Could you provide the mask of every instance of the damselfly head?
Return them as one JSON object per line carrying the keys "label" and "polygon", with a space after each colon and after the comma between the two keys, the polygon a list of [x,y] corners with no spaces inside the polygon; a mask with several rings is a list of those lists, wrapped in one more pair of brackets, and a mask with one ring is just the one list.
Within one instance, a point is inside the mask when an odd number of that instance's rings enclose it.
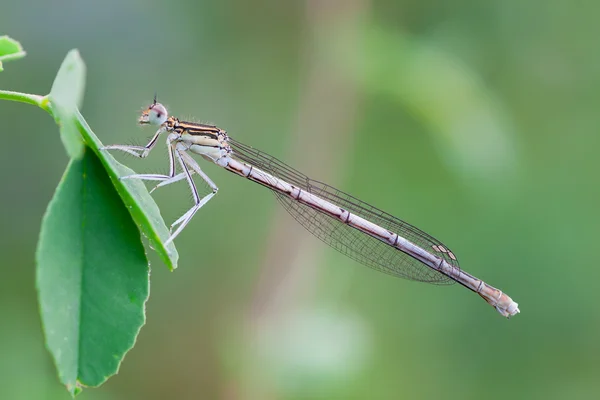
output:
{"label": "damselfly head", "polygon": [[144,110],[143,110],[138,122],[141,125],[151,124],[152,125],[162,125],[168,118],[168,113],[165,107],[161,104],[155,101],[154,103]]}

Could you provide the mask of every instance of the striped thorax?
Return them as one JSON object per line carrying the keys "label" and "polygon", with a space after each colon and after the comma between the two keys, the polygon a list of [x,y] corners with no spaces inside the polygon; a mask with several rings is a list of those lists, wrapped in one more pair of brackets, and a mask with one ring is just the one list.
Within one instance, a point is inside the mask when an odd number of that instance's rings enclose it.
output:
{"label": "striped thorax", "polygon": [[176,139],[181,150],[188,150],[203,157],[208,160],[215,162],[231,153],[231,148],[228,143],[228,137],[226,131],[217,127],[217,126],[205,124],[182,121],[174,117],[169,117],[164,124],[167,132],[177,135]]}

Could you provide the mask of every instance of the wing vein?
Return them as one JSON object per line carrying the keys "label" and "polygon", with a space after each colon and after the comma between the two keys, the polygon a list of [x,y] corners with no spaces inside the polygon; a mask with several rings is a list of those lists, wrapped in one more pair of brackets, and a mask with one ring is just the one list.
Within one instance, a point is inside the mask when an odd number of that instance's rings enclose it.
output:
{"label": "wing vein", "polygon": [[[273,190],[277,199],[287,212],[312,234],[333,248],[353,259],[373,269],[395,276],[411,280],[437,284],[452,284],[454,281],[397,249],[311,207]],[[458,260],[447,246],[431,236],[415,227],[334,187],[312,179],[274,157],[229,138],[234,157],[288,183],[296,186],[403,237],[431,253],[442,258],[450,264],[459,268]]]}

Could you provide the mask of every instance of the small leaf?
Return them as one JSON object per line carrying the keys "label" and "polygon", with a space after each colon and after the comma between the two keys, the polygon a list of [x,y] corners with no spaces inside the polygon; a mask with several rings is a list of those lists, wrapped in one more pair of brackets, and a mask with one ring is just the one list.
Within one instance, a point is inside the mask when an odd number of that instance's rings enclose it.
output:
{"label": "small leaf", "polygon": [[61,380],[74,396],[83,386],[98,386],[117,371],[126,352],[133,347],[137,335],[145,320],[144,308],[149,292],[149,268],[139,231],[109,179],[103,165],[94,152],[87,149],[80,160],[72,159],[44,216],[37,252],[37,287],[39,294],[40,310],[48,348],[54,358]]}
{"label": "small leaf", "polygon": [[178,253],[172,241],[166,248],[163,243],[167,240],[170,234],[160,213],[159,208],[143,183],[137,180],[128,180],[120,181],[118,177],[134,174],[134,171],[121,164],[107,151],[98,150],[104,146],[91,129],[81,114],[78,111],[75,117],[77,126],[86,143],[98,156],[107,172],[114,186],[124,202],[133,218],[140,228],[144,236],[148,238],[151,246],[159,255],[165,264],[172,270],[177,269]]}
{"label": "small leaf", "polygon": [[26,54],[19,42],[5,35],[0,37],[0,71],[4,70],[3,69],[2,64],[3,61],[10,61],[18,59],[23,58]]}
{"label": "small leaf", "polygon": [[83,153],[83,142],[76,126],[73,122],[76,110],[82,105],[85,83],[86,67],[77,50],[71,50],[65,58],[58,72],[49,95],[50,105],[55,119],[60,128],[61,138],[69,156],[73,158],[80,158]]}
{"label": "small leaf", "polygon": [[170,235],[160,214],[158,207],[143,184],[138,181],[118,181],[120,176],[134,174],[132,170],[119,163],[107,152],[98,150],[103,145],[93,132],[77,108],[82,101],[85,76],[85,66],[76,49],[68,53],[56,77],[51,91],[49,104],[53,115],[61,130],[61,137],[69,155],[74,158],[80,157],[79,146],[83,146],[82,137],[87,144],[99,157],[123,201],[127,206],[132,216],[144,235],[148,238],[153,249],[157,251],[165,264],[172,270],[177,267],[178,253],[172,241],[166,248],[163,243]]}

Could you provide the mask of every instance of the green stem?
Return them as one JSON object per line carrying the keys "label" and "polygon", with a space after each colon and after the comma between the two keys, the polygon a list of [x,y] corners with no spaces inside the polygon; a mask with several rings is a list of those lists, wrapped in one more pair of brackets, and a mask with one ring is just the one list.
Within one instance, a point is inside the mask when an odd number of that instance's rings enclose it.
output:
{"label": "green stem", "polygon": [[48,106],[48,100],[47,96],[43,96],[31,94],[10,91],[0,90],[0,99],[20,102],[34,105],[38,106],[43,109],[50,113],[51,112]]}

